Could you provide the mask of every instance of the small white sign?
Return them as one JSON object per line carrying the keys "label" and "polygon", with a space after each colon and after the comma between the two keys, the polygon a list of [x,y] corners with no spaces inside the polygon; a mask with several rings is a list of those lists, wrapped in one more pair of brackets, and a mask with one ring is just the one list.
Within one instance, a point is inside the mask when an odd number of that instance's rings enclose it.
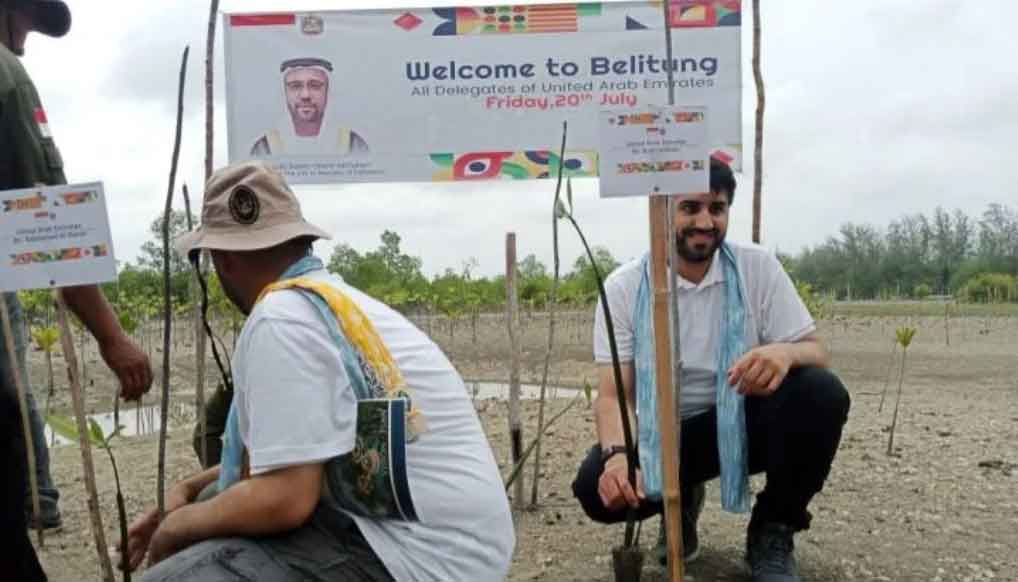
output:
{"label": "small white sign", "polygon": [[103,186],[98,182],[92,183],[0,191],[0,291],[11,291],[102,283],[116,278],[116,268]]}
{"label": "small white sign", "polygon": [[705,192],[709,190],[709,150],[707,109],[703,107],[676,106],[672,107],[649,106],[625,110],[601,111],[599,124],[601,148],[600,194],[602,198],[676,194]]}

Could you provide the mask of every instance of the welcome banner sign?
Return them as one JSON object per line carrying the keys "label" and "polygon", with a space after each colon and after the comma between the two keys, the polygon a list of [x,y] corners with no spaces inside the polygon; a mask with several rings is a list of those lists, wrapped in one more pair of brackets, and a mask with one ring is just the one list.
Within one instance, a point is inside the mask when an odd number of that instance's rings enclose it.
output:
{"label": "welcome banner sign", "polygon": [[741,0],[670,0],[667,21],[673,32],[673,59],[666,59],[662,3],[653,1],[245,14],[224,15],[229,153],[231,161],[259,158],[273,161],[293,183],[406,182],[545,178],[556,174],[563,121],[568,122],[568,148],[563,167],[572,176],[599,175],[599,112],[667,104],[669,68],[677,105],[710,107],[711,117],[708,139],[710,154],[741,167]]}

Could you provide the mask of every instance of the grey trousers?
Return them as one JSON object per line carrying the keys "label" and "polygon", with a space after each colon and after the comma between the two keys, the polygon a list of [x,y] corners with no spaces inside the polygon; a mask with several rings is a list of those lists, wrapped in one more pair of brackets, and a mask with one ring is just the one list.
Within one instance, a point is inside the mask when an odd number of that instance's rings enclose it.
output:
{"label": "grey trousers", "polygon": [[[26,389],[30,424],[36,463],[36,474],[42,515],[44,523],[58,515],[58,507],[59,493],[54,484],[51,476],[48,450],[44,432],[44,423],[41,417],[28,379],[26,358],[27,342],[24,332],[24,318],[22,309],[15,293],[5,293],[14,339],[17,362],[11,362],[4,344],[3,331],[0,327],[0,389],[16,394],[16,388],[14,384],[13,369],[17,364]],[[26,510],[31,511],[30,494],[26,486]]]}
{"label": "grey trousers", "polygon": [[310,521],[300,528],[277,536],[257,538],[228,538],[209,540],[190,547],[159,563],[143,575],[141,582],[304,582],[392,582],[392,577],[361,535],[351,518],[324,504],[319,504]]}

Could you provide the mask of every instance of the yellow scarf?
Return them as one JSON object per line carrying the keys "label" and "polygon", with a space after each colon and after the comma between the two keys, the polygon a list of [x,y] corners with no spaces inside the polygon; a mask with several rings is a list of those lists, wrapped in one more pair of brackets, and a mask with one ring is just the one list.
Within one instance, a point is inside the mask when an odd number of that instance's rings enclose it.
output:
{"label": "yellow scarf", "polygon": [[[404,379],[389,350],[369,319],[353,300],[334,286],[304,277],[298,277],[275,282],[265,287],[258,296],[256,303],[260,301],[270,292],[287,289],[302,289],[315,293],[327,303],[334,314],[344,335],[375,373],[377,379],[388,397],[393,398],[411,395]],[[423,430],[423,420],[410,397],[411,410],[408,416],[412,435],[419,435]]]}

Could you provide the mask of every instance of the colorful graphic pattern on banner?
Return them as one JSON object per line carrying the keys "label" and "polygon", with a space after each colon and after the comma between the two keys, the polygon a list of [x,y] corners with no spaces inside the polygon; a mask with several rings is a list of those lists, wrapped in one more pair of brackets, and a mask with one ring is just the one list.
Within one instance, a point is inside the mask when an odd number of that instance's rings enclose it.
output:
{"label": "colorful graphic pattern on banner", "polygon": [[92,257],[106,257],[109,253],[107,245],[103,244],[86,247],[72,247],[59,249],[48,251],[36,251],[9,255],[11,260],[10,263],[13,266],[22,266],[40,263],[47,263],[72,260],[77,260]]}
{"label": "colorful graphic pattern on banner", "polygon": [[[598,113],[626,106],[634,110],[667,102],[670,69],[678,105],[711,109],[708,143],[712,155],[741,169],[742,145],[741,86],[741,0],[669,0],[667,18],[661,1],[604,2],[225,15],[229,160],[257,158],[275,162],[292,183],[431,181],[490,179],[539,179],[551,175],[539,154],[555,150],[561,139],[561,124],[568,121],[570,150],[578,151],[576,175],[599,175]],[[673,30],[675,51],[670,62],[665,58],[662,28],[666,22]]]}
{"label": "colorful graphic pattern on banner", "polygon": [[[559,157],[557,153],[549,151],[529,151],[527,152],[481,152],[461,154],[432,154],[431,158],[434,164],[441,169],[433,174],[432,181],[459,181],[493,179],[543,179],[557,176],[559,164]],[[597,175],[597,151],[573,152],[567,151],[563,165],[563,176],[580,177],[591,177]]]}

